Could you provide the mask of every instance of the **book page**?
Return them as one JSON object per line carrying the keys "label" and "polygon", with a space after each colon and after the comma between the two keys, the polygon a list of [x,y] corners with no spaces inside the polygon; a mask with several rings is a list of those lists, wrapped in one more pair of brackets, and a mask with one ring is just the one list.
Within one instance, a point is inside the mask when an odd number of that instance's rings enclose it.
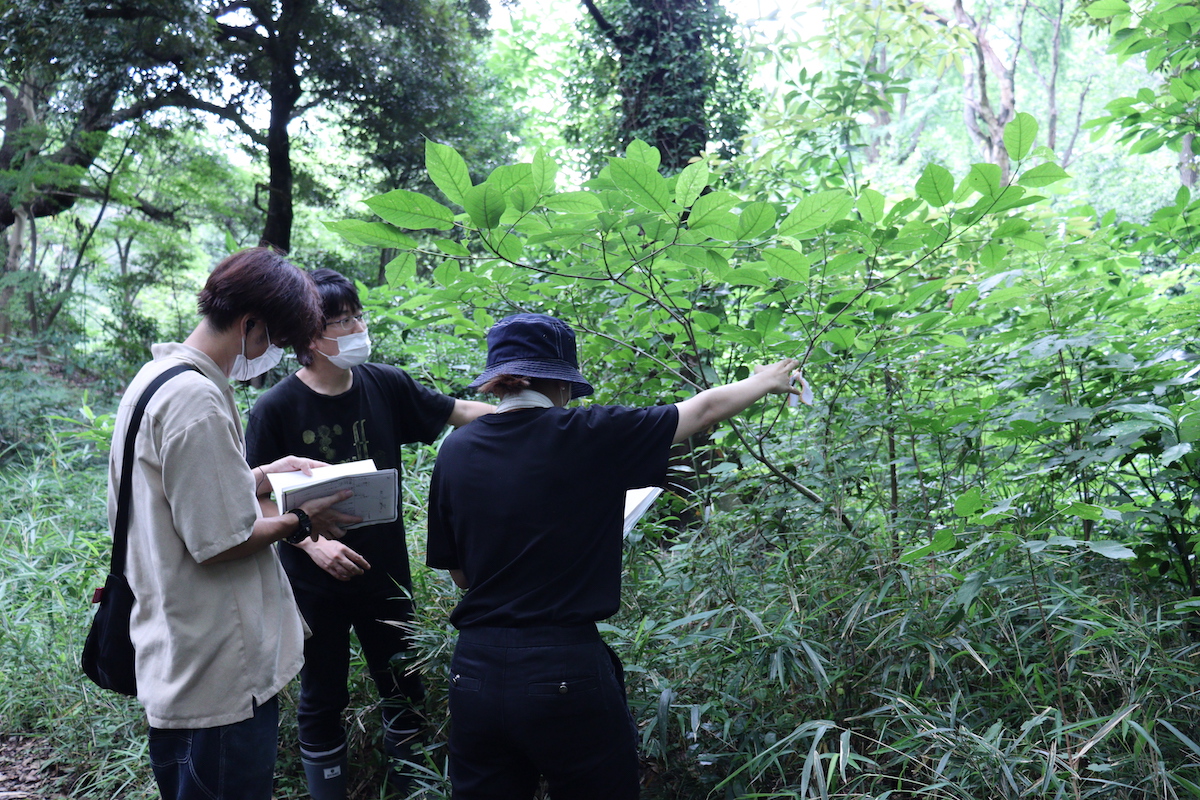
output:
{"label": "book page", "polygon": [[347,488],[354,492],[353,496],[334,505],[334,509],[363,518],[361,522],[345,526],[347,530],[396,520],[398,516],[398,473],[395,468],[326,479],[314,482],[310,481],[283,491],[279,494],[279,505],[282,513],[313,499],[330,495]]}
{"label": "book page", "polygon": [[626,491],[624,518],[623,535],[627,535],[663,491],[661,487],[651,486]]}
{"label": "book page", "polygon": [[278,497],[281,492],[296,486],[354,474],[370,473],[376,471],[376,467],[372,459],[356,461],[322,467],[313,468],[311,477],[298,470],[279,473],[266,473],[274,494]]}

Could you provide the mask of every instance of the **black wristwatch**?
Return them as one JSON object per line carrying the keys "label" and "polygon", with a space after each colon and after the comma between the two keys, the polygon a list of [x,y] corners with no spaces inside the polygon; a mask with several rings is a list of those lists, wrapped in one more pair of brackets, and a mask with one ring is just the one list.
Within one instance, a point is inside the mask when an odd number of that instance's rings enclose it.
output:
{"label": "black wristwatch", "polygon": [[294,532],[286,537],[286,541],[291,544],[297,544],[310,537],[312,533],[312,521],[308,514],[300,508],[294,508],[285,513],[295,514],[299,522],[299,528]]}

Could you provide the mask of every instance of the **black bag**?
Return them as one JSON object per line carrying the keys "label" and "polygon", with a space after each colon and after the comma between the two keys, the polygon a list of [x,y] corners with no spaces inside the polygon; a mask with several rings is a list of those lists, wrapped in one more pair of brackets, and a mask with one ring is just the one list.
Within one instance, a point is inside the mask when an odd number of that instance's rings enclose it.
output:
{"label": "black bag", "polygon": [[130,623],[135,597],[124,574],[128,538],[127,534],[135,440],[148,400],[165,381],[183,372],[196,369],[189,365],[181,365],[167,370],[158,376],[144,391],[131,415],[126,435],[113,536],[113,546],[109,573],[104,587],[95,591],[91,602],[100,604],[84,644],[81,660],[82,671],[99,687],[136,697],[135,652],[130,635]]}

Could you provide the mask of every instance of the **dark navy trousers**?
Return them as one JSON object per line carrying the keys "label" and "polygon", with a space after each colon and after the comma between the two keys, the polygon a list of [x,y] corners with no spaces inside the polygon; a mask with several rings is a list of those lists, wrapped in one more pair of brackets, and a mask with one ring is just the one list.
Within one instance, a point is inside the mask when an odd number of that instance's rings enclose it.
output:
{"label": "dark navy trousers", "polygon": [[212,728],[192,729],[162,729],[151,727],[149,733],[149,751],[152,769],[163,800],[268,800],[272,798],[274,769],[277,753],[279,707],[277,697],[256,706],[252,718],[240,722]]}
{"label": "dark navy trousers", "polygon": [[310,591],[295,591],[297,604],[312,632],[304,646],[305,663],[301,672],[301,689],[298,707],[298,732],[302,750],[310,757],[327,756],[344,748],[346,739],[342,723],[343,712],[349,703],[350,630],[354,629],[380,697],[385,731],[404,731],[408,737],[423,724],[418,710],[425,696],[422,681],[401,659],[409,645],[405,632],[387,621],[407,621],[410,617],[410,605],[406,599],[326,595]]}
{"label": "dark navy trousers", "polygon": [[615,654],[601,641],[594,624],[566,627],[502,628],[479,627],[461,629],[451,664],[449,699],[451,719],[449,771],[455,800],[531,800],[541,775],[546,777],[553,800],[632,800],[639,795],[637,731],[627,704],[621,665]]}

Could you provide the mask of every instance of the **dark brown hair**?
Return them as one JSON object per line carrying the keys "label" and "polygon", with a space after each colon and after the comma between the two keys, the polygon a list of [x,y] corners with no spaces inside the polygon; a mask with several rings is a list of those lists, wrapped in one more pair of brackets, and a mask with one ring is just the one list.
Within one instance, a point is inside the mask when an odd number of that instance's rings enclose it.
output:
{"label": "dark brown hair", "polygon": [[516,393],[531,386],[531,378],[513,374],[501,374],[488,381],[479,387],[480,393],[491,394],[501,396],[512,393]]}
{"label": "dark brown hair", "polygon": [[216,266],[199,294],[198,310],[217,331],[227,331],[242,315],[249,314],[266,326],[274,342],[293,348],[302,365],[311,362],[311,341],[322,331],[322,316],[320,298],[310,277],[271,248],[257,247],[240,251],[225,258]]}

